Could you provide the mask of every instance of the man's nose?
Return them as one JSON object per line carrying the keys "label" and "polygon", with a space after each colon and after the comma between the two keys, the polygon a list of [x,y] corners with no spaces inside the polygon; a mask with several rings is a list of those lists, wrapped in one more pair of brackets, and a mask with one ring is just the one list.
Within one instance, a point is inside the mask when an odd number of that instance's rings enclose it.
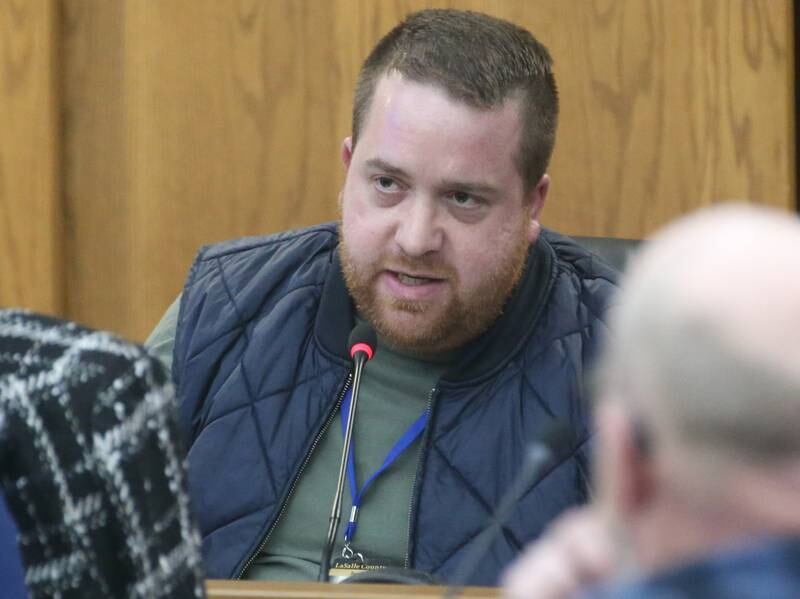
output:
{"label": "man's nose", "polygon": [[408,256],[417,257],[441,250],[443,242],[443,232],[439,221],[435,204],[431,198],[419,197],[410,201],[407,206],[407,210],[402,213],[396,230],[395,241],[403,252]]}

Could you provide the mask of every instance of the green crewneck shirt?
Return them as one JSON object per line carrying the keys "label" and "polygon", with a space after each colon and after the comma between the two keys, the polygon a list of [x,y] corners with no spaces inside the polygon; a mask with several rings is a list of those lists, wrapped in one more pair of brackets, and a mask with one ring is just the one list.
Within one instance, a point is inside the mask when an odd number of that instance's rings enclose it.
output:
{"label": "green crewneck shirt", "polygon": [[[338,411],[302,473],[282,515],[264,545],[242,577],[250,579],[294,581],[316,580],[321,552],[327,533],[331,506],[336,485],[343,442],[341,419]],[[427,407],[432,390],[453,356],[442,356],[439,360],[422,361],[395,351],[379,339],[377,352],[363,371],[354,430],[356,477],[359,488],[381,465],[392,447]],[[406,558],[411,500],[421,443],[419,437],[370,487],[364,497],[352,546],[367,558],[403,564]],[[175,301],[145,344],[167,364],[171,364],[179,301]],[[346,483],[342,503],[342,518],[333,557],[341,555],[344,531],[352,503],[349,484]]]}

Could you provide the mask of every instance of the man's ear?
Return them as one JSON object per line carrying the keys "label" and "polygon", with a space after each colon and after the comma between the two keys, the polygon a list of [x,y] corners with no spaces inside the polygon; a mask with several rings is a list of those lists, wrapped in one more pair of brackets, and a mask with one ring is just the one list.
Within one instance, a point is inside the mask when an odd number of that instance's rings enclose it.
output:
{"label": "man's ear", "polygon": [[601,430],[601,445],[600,450],[604,455],[599,456],[601,476],[610,477],[606,489],[612,495],[606,498],[613,503],[617,512],[625,516],[635,517],[650,504],[657,492],[657,486],[654,463],[651,456],[649,444],[642,441],[642,427],[619,403],[611,402],[609,404],[598,406],[597,414],[599,426]]}
{"label": "man's ear", "polygon": [[548,174],[544,174],[534,188],[527,192],[525,200],[528,207],[529,215],[529,241],[531,245],[537,240],[541,232],[540,216],[545,204],[550,185],[550,178]]}
{"label": "man's ear", "polygon": [[344,168],[345,172],[347,172],[350,166],[352,159],[353,148],[352,143],[352,138],[348,136],[344,139],[342,143],[341,154],[341,158]]}
{"label": "man's ear", "polygon": [[656,480],[653,461],[650,454],[649,442],[642,437],[643,433],[642,424],[627,414],[621,441],[621,463],[623,471],[622,478],[621,508],[627,513],[634,514],[646,508],[656,493]]}

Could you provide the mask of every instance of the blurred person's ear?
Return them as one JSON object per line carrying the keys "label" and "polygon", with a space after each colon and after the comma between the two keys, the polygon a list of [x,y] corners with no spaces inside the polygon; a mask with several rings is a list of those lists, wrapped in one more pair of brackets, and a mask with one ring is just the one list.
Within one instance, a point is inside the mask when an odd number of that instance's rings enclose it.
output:
{"label": "blurred person's ear", "polygon": [[602,500],[621,516],[635,516],[649,505],[655,496],[657,489],[651,456],[651,443],[645,427],[641,421],[634,417],[617,401],[604,401],[598,406],[596,415],[600,442],[598,461],[598,473],[601,496]]}

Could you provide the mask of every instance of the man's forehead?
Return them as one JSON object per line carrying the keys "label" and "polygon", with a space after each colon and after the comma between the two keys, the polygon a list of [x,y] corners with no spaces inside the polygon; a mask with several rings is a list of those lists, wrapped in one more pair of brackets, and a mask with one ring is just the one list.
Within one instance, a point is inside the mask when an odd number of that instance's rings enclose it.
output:
{"label": "man's forehead", "polygon": [[450,94],[446,88],[436,82],[411,79],[396,71],[392,71],[380,76],[367,118],[368,125],[370,114],[392,119],[391,124],[399,124],[401,117],[405,117],[405,122],[423,122],[426,116],[435,116],[441,120],[441,111],[456,117],[467,119],[472,123],[485,124],[495,130],[502,120],[510,132],[518,135],[521,128],[521,97],[517,94],[512,94],[501,103],[491,107],[478,107]]}
{"label": "man's forehead", "polygon": [[412,168],[413,164],[434,161],[438,170],[448,172],[445,177],[485,179],[489,174],[496,176],[510,176],[517,173],[515,157],[519,147],[520,130],[518,109],[513,104],[487,110],[478,109],[453,99],[437,86],[408,80],[397,74],[383,77],[379,84],[359,140],[362,160],[380,159],[400,168]]}

